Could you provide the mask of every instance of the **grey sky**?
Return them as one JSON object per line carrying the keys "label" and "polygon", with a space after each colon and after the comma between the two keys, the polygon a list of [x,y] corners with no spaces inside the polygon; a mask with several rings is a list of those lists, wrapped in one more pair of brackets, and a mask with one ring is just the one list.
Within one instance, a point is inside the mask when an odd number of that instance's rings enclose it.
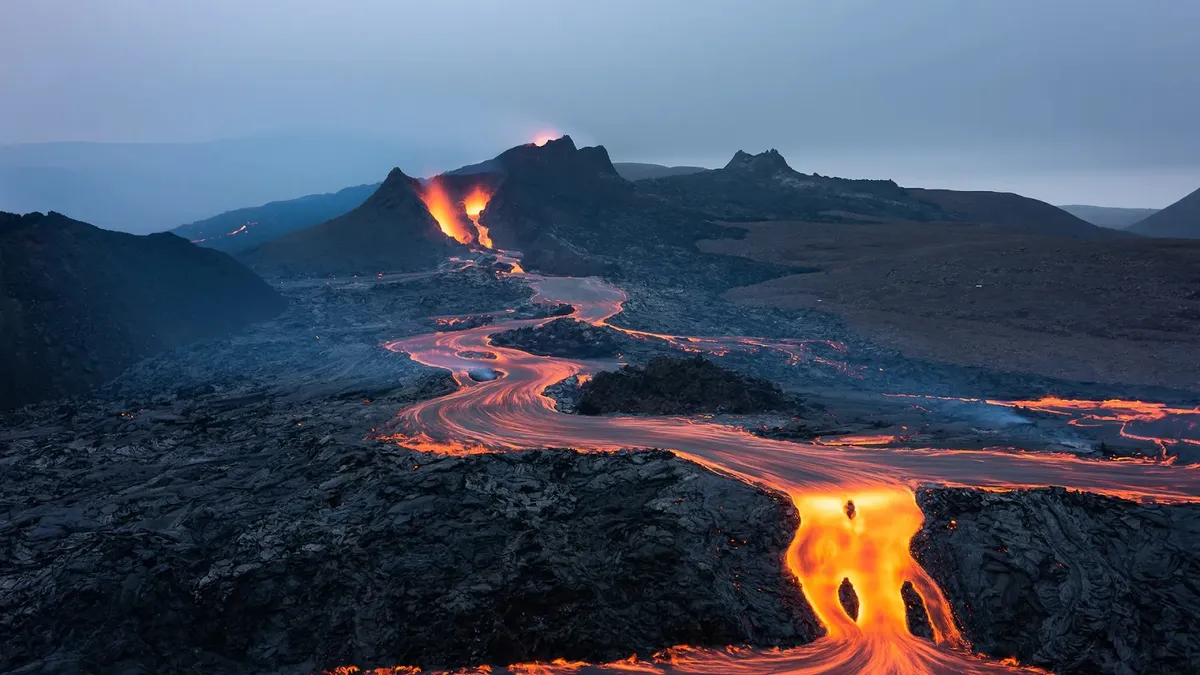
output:
{"label": "grey sky", "polygon": [[1200,184],[1200,2],[1181,0],[608,0],[602,2],[405,0],[351,1],[1,0],[0,22],[0,143],[51,141],[191,141],[268,134],[353,134],[398,143],[439,144],[483,159],[547,127],[606,145],[616,159],[720,165],[737,149],[779,148],[799,170],[858,177],[890,177],[909,185],[1017,191],[1057,203],[1162,207]]}

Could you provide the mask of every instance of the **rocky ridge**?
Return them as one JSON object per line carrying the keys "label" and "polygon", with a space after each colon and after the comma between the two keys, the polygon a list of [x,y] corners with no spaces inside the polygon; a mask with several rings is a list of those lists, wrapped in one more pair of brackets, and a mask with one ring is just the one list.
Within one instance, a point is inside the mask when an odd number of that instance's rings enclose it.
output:
{"label": "rocky ridge", "polygon": [[279,314],[286,307],[283,298],[253,273],[223,253],[199,248],[170,233],[140,236],[104,230],[53,212],[21,215],[0,213],[0,377],[0,409],[47,398],[83,395],[141,358],[198,340],[224,337]]}

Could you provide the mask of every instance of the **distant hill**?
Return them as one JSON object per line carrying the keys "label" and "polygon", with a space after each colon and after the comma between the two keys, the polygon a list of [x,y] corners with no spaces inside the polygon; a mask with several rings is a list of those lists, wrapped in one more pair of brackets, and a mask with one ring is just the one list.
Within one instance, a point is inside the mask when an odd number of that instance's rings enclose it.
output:
{"label": "distant hill", "polygon": [[940,208],[913,197],[893,181],[848,179],[801,173],[791,168],[779,151],[769,150],[755,155],[739,150],[723,168],[689,174],[641,180],[637,182],[638,189],[688,208],[703,211],[713,218],[732,221],[754,221],[787,219],[832,222],[863,217],[874,219],[932,220],[944,216]]}
{"label": "distant hill", "polygon": [[175,228],[171,232],[202,246],[232,253],[243,251],[294,231],[310,227],[347,213],[364,202],[381,184],[376,183],[346,188],[335,193],[315,194],[289,200],[271,202],[261,206],[238,209]]}
{"label": "distant hill", "polygon": [[627,180],[634,181],[653,178],[661,178],[680,175],[686,175],[698,173],[709,170],[707,168],[691,166],[667,166],[647,163],[625,162],[617,162],[612,165],[620,175]]}
{"label": "distant hill", "polygon": [[433,268],[447,257],[462,249],[455,241],[444,235],[418,195],[419,182],[395,167],[377,190],[360,205],[347,213],[321,224],[285,235],[238,254],[239,258],[256,270],[266,274],[292,275],[373,274],[382,272],[413,271]]}
{"label": "distant hill", "polygon": [[164,233],[140,236],[104,230],[53,212],[21,215],[0,212],[0,373],[0,409],[46,398],[77,395],[114,377],[138,359],[200,339],[223,336],[283,311],[284,300],[255,274],[222,252],[199,248],[174,234]]}
{"label": "distant hill", "polygon": [[962,191],[910,188],[906,191],[915,198],[938,206],[946,211],[956,220],[976,223],[998,225],[1028,230],[1048,235],[1078,238],[1099,238],[1117,236],[1129,236],[1119,231],[1094,225],[1050,204],[1017,194],[981,191]]}
{"label": "distant hill", "polygon": [[1200,188],[1166,208],[1130,226],[1129,230],[1147,236],[1181,238],[1200,238]]}
{"label": "distant hill", "polygon": [[[505,177],[479,219],[499,247],[523,251],[522,267],[550,274],[593,275],[716,290],[762,281],[788,272],[789,268],[696,251],[696,240],[735,236],[740,231],[721,222],[722,211],[708,210],[710,204],[727,204],[722,195],[708,195],[709,201],[699,201],[688,185],[676,185],[667,181],[688,181],[723,173],[712,171],[666,178],[631,181],[621,178],[604,147],[577,148],[568,135],[542,145],[519,145],[497,157]],[[757,183],[759,179],[735,170],[724,175],[734,187]],[[703,185],[695,190],[706,196]],[[777,188],[767,185],[768,193]],[[777,190],[788,193],[788,186]]]}
{"label": "distant hill", "polygon": [[1095,225],[1117,229],[1123,229],[1158,212],[1159,209],[1106,207],[1086,205],[1065,205],[1057,207],[1079,218]]}

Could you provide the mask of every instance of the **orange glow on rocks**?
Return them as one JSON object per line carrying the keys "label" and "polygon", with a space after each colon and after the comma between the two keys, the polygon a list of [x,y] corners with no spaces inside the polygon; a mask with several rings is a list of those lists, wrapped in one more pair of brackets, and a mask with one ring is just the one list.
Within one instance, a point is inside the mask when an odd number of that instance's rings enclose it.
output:
{"label": "orange glow on rocks", "polygon": [[430,213],[437,222],[442,232],[462,244],[469,244],[474,243],[475,239],[472,233],[459,216],[459,211],[447,192],[441,181],[437,178],[433,178],[424,185],[419,194]]}
{"label": "orange glow on rocks", "polygon": [[491,198],[491,194],[481,186],[475,186],[463,201],[464,210],[467,217],[473,224],[478,236],[478,242],[483,246],[490,249],[494,247],[487,228],[480,223],[480,216]]}

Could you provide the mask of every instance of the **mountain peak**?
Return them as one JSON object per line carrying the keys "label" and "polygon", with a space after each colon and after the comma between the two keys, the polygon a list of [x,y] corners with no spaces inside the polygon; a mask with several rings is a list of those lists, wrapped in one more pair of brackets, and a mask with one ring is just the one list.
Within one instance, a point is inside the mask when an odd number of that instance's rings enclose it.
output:
{"label": "mountain peak", "polygon": [[593,146],[578,148],[568,134],[559,138],[550,140],[540,145],[529,143],[513,147],[497,156],[495,162],[508,174],[520,173],[545,174],[556,179],[569,175],[596,175],[619,177],[604,146]]}
{"label": "mountain peak", "polygon": [[775,148],[761,153],[753,155],[739,149],[725,167],[725,169],[743,170],[756,172],[765,171],[776,172],[782,170],[791,170],[784,157]]}
{"label": "mountain peak", "polygon": [[405,185],[411,187],[415,187],[419,185],[419,180],[411,177],[406,174],[398,167],[394,167],[390,171],[381,186],[390,186]]}

